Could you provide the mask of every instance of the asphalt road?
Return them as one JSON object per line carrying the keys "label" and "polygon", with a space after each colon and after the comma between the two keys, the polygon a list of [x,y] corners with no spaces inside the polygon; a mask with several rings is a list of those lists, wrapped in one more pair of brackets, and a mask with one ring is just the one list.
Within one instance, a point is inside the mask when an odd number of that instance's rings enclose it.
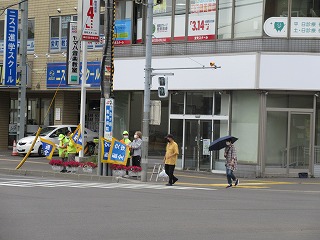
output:
{"label": "asphalt road", "polygon": [[[319,183],[301,184],[276,184],[263,188],[241,187],[226,189],[219,185],[206,187],[194,186],[182,183],[172,187],[167,187],[160,183],[133,183],[129,184],[106,182],[85,181],[40,177],[0,175],[0,240],[77,240],[82,239],[99,240],[103,239],[114,240],[123,240],[127,239],[136,240],[228,240],[232,239],[243,240],[319,240],[320,232],[320,190]],[[278,186],[288,186],[283,188]]]}

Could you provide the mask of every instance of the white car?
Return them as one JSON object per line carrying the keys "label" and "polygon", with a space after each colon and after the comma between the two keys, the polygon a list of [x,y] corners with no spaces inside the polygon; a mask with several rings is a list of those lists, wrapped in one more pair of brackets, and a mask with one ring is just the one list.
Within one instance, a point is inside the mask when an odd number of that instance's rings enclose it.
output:
{"label": "white car", "polygon": [[[39,156],[43,156],[43,151],[42,144],[40,141],[40,137],[51,141],[56,144],[60,144],[58,138],[59,134],[65,134],[69,131],[74,132],[77,127],[77,125],[55,125],[53,126],[48,126],[43,128],[40,133],[39,137],[36,142],[31,152],[31,154],[38,154]],[[25,137],[19,140],[17,144],[17,150],[19,154],[27,154],[35,138],[36,134],[35,132],[32,136]],[[94,147],[94,141],[93,143],[94,138],[98,138],[98,133],[92,131],[86,128],[84,130],[84,143]]]}

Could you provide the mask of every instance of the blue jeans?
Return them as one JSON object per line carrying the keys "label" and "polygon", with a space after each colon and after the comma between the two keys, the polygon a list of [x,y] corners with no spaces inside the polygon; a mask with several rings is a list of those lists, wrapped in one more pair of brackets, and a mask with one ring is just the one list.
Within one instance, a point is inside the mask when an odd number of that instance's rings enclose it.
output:
{"label": "blue jeans", "polygon": [[234,174],[233,175],[233,170],[232,170],[228,168],[226,168],[226,173],[229,186],[230,185],[232,185],[232,180],[235,181],[236,181],[236,178]]}

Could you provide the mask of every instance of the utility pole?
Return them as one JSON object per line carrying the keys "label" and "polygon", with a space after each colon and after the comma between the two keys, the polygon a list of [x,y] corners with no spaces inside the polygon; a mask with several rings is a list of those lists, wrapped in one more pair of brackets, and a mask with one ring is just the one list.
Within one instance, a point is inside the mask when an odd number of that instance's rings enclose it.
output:
{"label": "utility pole", "polygon": [[26,106],[26,97],[27,75],[27,49],[28,27],[28,1],[23,1],[19,6],[21,14],[20,40],[20,46],[19,50],[20,58],[20,84],[18,92],[18,116],[19,120],[18,127],[18,133],[17,131],[18,137],[17,141],[18,140],[24,137],[25,133]]}
{"label": "utility pole", "polygon": [[[102,57],[100,73],[101,81],[100,83],[101,87],[100,108],[99,131],[99,138],[105,135],[105,124],[106,126],[105,117],[106,113],[105,109],[106,105],[106,101],[113,99],[113,85],[114,63],[114,32],[115,10],[115,4],[114,0],[105,0],[104,25],[105,44]],[[99,152],[98,159],[100,170],[98,167],[98,175],[104,175],[102,176],[110,175],[111,171],[107,163],[101,164],[102,153],[101,152],[102,147],[100,142],[99,147]],[[109,74],[106,74],[106,66],[110,66],[111,70]],[[113,135],[111,131],[111,136]]]}
{"label": "utility pole", "polygon": [[150,104],[150,87],[152,80],[152,70],[151,66],[152,60],[152,36],[153,30],[152,32],[153,24],[153,0],[147,0],[147,10],[146,33],[146,53],[145,72],[145,76],[144,99],[144,103],[143,122],[143,126],[142,130],[143,136],[142,138],[143,142],[141,167],[142,165],[141,181],[146,183],[147,179],[148,159],[149,132]]}

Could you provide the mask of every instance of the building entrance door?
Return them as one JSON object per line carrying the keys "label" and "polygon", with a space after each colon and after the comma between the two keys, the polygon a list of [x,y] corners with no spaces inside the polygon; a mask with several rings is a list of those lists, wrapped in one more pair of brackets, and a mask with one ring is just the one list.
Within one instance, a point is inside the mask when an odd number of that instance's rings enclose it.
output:
{"label": "building entrance door", "polygon": [[209,150],[209,145],[212,140],[211,138],[212,134],[212,120],[186,120],[185,125],[185,138],[184,161],[184,167],[187,169],[193,169],[198,171],[203,170],[210,170],[211,160],[211,153]]}
{"label": "building entrance door", "polygon": [[312,112],[300,112],[290,110],[292,111],[268,111],[267,115],[266,142],[265,175],[274,174],[280,174],[296,176],[300,172],[309,172],[309,166],[311,166],[312,132]]}

